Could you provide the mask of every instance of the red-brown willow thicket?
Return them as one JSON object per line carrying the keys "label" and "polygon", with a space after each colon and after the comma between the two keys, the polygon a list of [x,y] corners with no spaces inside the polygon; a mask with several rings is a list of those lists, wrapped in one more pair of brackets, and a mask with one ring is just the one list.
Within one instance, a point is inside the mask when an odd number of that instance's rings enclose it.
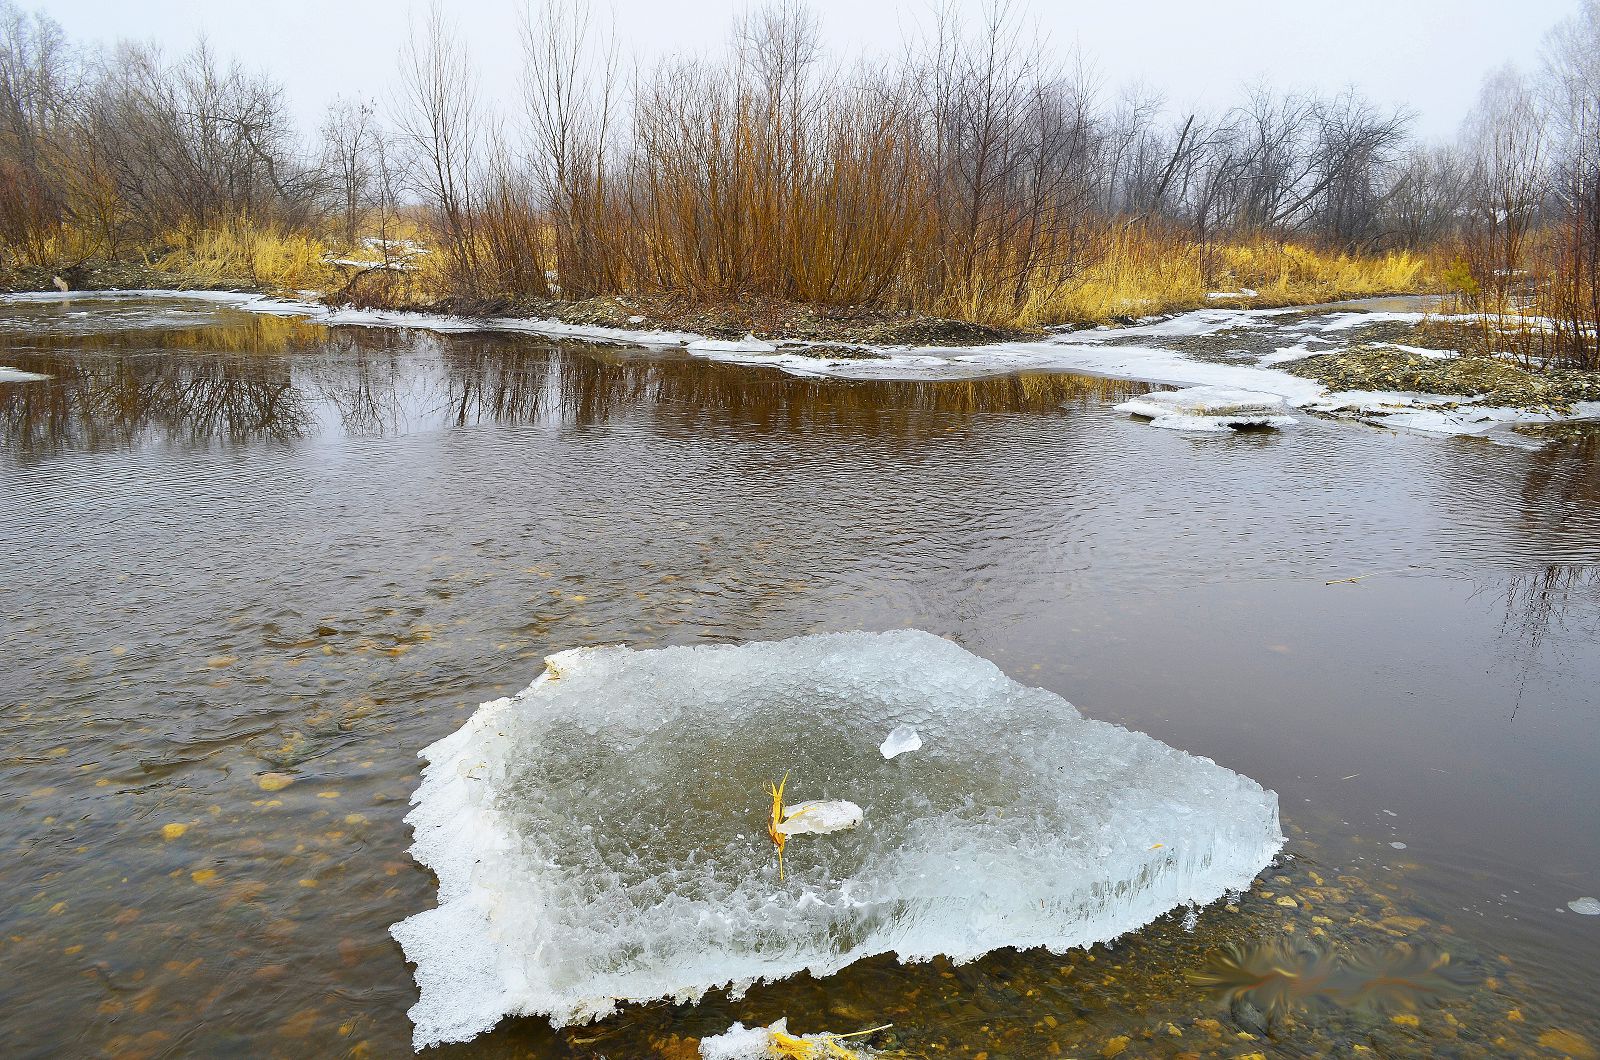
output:
{"label": "red-brown willow thicket", "polygon": [[475,95],[464,50],[438,12],[416,34],[403,62],[406,105],[400,121],[451,265],[450,288],[465,297],[676,292],[704,302],[763,297],[813,303],[894,307],[1000,323],[1063,319],[1095,267],[1132,248],[1181,246],[1198,270],[1213,245],[1292,239],[1332,254],[1357,255],[1396,249],[1384,210],[1405,136],[1405,115],[1380,111],[1353,94],[1332,98],[1259,91],[1223,117],[1168,125],[1154,99],[1126,98],[1108,109],[1087,72],[1038,49],[1025,21],[1000,8],[974,28],[941,16],[891,62],[842,66],[823,53],[816,20],[800,7],[782,6],[749,16],[737,25],[726,54],[713,60],[672,58],[622,81],[617,50],[578,9],[544,9],[524,22],[525,91],[520,115],[489,118]]}
{"label": "red-brown willow thicket", "polygon": [[1332,96],[1255,87],[1221,114],[1174,114],[1147,92],[1107,93],[1080,61],[1050,52],[1021,11],[998,5],[974,25],[940,12],[888,54],[845,64],[825,52],[814,16],[789,3],[743,17],[721,55],[638,64],[588,11],[560,0],[530,8],[522,23],[523,83],[518,99],[487,100],[477,89],[470,49],[439,8],[414,27],[391,99],[336,102],[316,137],[303,137],[288,119],[281,86],[199,48],[172,60],[142,45],[96,53],[72,48],[52,21],[0,1],[0,275],[129,257],[204,276],[246,274],[258,283],[332,288],[324,259],[402,251],[409,267],[374,270],[342,293],[375,302],[448,300],[464,311],[547,298],[666,297],[688,303],[790,302],[919,312],[1012,326],[1137,314],[1204,302],[1207,291],[1258,289],[1258,304],[1417,288],[1436,269],[1484,316],[1484,346],[1595,367],[1600,0],[1589,0],[1551,37],[1538,75],[1498,74],[1458,144],[1425,148],[1410,141],[1407,114],[1379,108],[1352,91]]}

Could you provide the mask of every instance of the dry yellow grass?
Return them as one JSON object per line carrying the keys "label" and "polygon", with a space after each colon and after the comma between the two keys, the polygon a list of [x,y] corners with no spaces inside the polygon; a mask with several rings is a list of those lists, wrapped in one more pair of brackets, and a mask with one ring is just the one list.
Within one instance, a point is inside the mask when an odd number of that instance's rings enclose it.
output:
{"label": "dry yellow grass", "polygon": [[[881,304],[1004,327],[1027,327],[1076,322],[1101,322],[1209,305],[1281,306],[1437,288],[1441,263],[1406,251],[1366,256],[1321,251],[1304,245],[1264,237],[1246,242],[1199,244],[1179,233],[1154,230],[1136,222],[1107,224],[1079,253],[1079,262],[1051,272],[1036,270],[1020,293],[1006,262],[997,258],[993,268],[978,270],[958,288],[931,298],[917,285],[913,265],[881,294]],[[506,274],[505,263],[530,239],[542,244],[530,258],[548,260],[553,236],[531,215],[528,228],[502,246],[482,231],[465,254],[424,253],[408,256],[406,271],[369,273],[352,282],[359,268],[329,264],[330,259],[379,262],[383,252],[364,243],[347,248],[316,233],[253,225],[247,219],[217,229],[173,231],[143,255],[149,267],[173,276],[175,287],[246,285],[288,291],[319,291],[373,304],[400,305],[427,303],[469,292],[478,298],[510,298],[533,293],[527,276]],[[97,252],[89,235],[64,228],[52,241],[51,256],[61,260],[81,259]],[[415,217],[393,220],[384,234],[392,240],[438,247]],[[634,275],[614,294],[674,292],[672,286]],[[1237,301],[1208,299],[1209,292],[1255,292]],[[462,277],[462,266],[482,266],[477,275]]]}
{"label": "dry yellow grass", "polygon": [[1329,253],[1293,243],[1269,240],[1207,246],[1175,238],[1150,235],[1135,226],[1121,226],[1107,237],[1097,257],[1060,289],[1038,292],[1011,323],[1023,326],[1069,322],[1097,322],[1216,304],[1207,294],[1254,291],[1254,297],[1239,299],[1244,304],[1264,306],[1307,304],[1353,297],[1424,290],[1434,284],[1434,270],[1423,256],[1402,252],[1368,256]]}
{"label": "dry yellow grass", "polygon": [[313,233],[284,231],[271,227],[255,227],[245,220],[225,227],[200,231],[180,230],[166,234],[161,250],[148,261],[152,267],[180,278],[188,285],[217,285],[245,283],[255,286],[293,290],[324,290],[334,283],[337,273],[323,260],[329,256],[329,247]]}

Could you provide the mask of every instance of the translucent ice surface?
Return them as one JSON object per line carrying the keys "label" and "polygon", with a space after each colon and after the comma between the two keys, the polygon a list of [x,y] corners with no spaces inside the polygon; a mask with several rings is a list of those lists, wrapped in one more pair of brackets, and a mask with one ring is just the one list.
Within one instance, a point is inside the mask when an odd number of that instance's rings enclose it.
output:
{"label": "translucent ice surface", "polygon": [[[415,968],[421,999],[411,1011],[416,1046],[466,1040],[510,1014],[538,1014],[560,1025],[603,1017],[624,1000],[695,999],[709,989],[810,972],[825,976],[867,955],[891,952],[908,961],[943,954],[961,962],[1005,946],[1065,949],[1114,938],[1170,911],[1244,889],[1282,846],[1275,795],[1243,776],[1114,725],[1086,719],[1057,694],[1015,683],[991,663],[929,633],[830,634],[739,646],[580,649],[551,656],[545,673],[520,695],[484,704],[461,729],[421,752],[428,763],[413,801],[414,856],[439,878],[439,905],[392,928]],[[767,828],[772,810],[766,787],[786,775],[788,800],[849,800],[863,809],[859,827],[789,839],[783,883]],[[924,737],[923,749],[889,763],[878,750],[885,731],[900,723]]]}

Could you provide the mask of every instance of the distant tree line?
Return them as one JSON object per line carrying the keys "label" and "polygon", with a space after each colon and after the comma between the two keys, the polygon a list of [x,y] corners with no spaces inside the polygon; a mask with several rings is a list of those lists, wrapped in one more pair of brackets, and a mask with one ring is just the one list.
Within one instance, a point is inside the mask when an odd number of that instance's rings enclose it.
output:
{"label": "distant tree line", "polygon": [[941,11],[889,61],[843,65],[826,55],[814,15],[788,2],[740,19],[723,56],[626,64],[614,35],[577,6],[530,8],[522,23],[523,91],[510,103],[482,99],[467,49],[438,7],[412,30],[392,100],[337,102],[312,136],[293,128],[279,83],[218,59],[204,43],[174,59],[145,44],[93,51],[73,47],[53,21],[0,0],[0,240],[11,263],[141,253],[192,233],[236,226],[317,232],[348,247],[419,222],[438,258],[444,292],[462,301],[669,291],[700,299],[767,297],[831,304],[899,306],[978,319],[1049,318],[1054,299],[1129,234],[1200,249],[1264,238],[1294,241],[1335,254],[1425,250],[1450,263],[1448,280],[1479,308],[1503,318],[1534,303],[1546,322],[1540,348],[1593,366],[1600,309],[1600,0],[1588,0],[1548,38],[1540,70],[1495,74],[1456,143],[1434,146],[1414,141],[1408,112],[1380,107],[1353,90],[1329,96],[1257,86],[1222,114],[1173,114],[1158,95],[1138,88],[1109,96],[1082,64],[1041,50],[1024,17],[1002,4],[973,26]]}

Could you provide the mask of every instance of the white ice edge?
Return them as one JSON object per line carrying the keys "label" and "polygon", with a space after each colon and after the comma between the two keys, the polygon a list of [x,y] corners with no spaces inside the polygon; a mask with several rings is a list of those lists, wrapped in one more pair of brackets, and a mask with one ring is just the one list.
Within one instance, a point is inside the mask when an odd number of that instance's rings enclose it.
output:
{"label": "white ice edge", "polygon": [[[867,956],[891,952],[907,963],[942,955],[961,963],[1006,946],[1064,951],[1115,939],[1179,907],[1204,905],[1247,888],[1283,847],[1275,795],[1199,756],[1183,755],[1144,735],[1083,718],[1082,725],[1121,746],[1149,747],[1140,754],[1175,755],[1194,770],[1253,790],[1260,822],[1246,816],[1228,825],[1232,845],[1184,844],[1184,829],[1167,821],[1148,859],[1168,866],[1129,896],[1092,908],[1081,907],[1083,879],[1047,898],[1052,906],[1024,917],[959,894],[928,898],[957,929],[890,919],[846,948],[805,952],[778,959],[757,950],[703,943],[715,957],[661,994],[660,969],[600,975],[613,988],[577,995],[547,976],[544,964],[527,947],[528,924],[518,924],[519,911],[547,900],[546,881],[531,879],[515,856],[510,820],[496,807],[484,747],[503,747],[516,715],[501,716],[526,696],[536,696],[551,681],[547,673],[517,697],[486,703],[462,728],[420,752],[426,764],[407,819],[414,829],[413,857],[439,877],[439,905],[393,925],[392,932],[415,967],[420,999],[411,1011],[417,1047],[469,1039],[509,1015],[548,1016],[557,1026],[603,1018],[624,1001],[668,997],[686,1003],[723,986],[739,992],[754,984],[800,973],[826,977]],[[564,681],[609,661],[587,648],[551,657]],[[516,879],[521,892],[514,910],[501,910],[501,896],[484,881]],[[908,638],[907,647],[935,639],[924,633],[870,635]],[[819,900],[808,891],[791,900],[796,913]],[[766,900],[774,911],[783,906],[784,894],[771,892]],[[755,646],[720,646],[696,651],[732,652]],[[643,983],[654,983],[648,996],[632,996]],[[560,939],[550,938],[537,947],[560,945]],[[878,907],[855,902],[865,914]]]}
{"label": "white ice edge", "polygon": [[[1476,405],[1476,399],[1458,395],[1427,395],[1390,391],[1330,392],[1318,383],[1270,367],[1290,351],[1301,357],[1316,351],[1292,347],[1265,356],[1255,365],[1232,365],[1193,360],[1175,351],[1132,345],[1108,345],[1104,340],[1205,335],[1232,328],[1271,326],[1273,317],[1316,309],[1310,306],[1263,309],[1201,309],[1127,327],[1062,332],[1043,340],[970,347],[899,347],[860,345],[860,350],[877,355],[869,359],[816,357],[793,351],[810,344],[783,340],[769,353],[753,348],[764,341],[717,341],[697,333],[575,325],[552,319],[502,318],[477,319],[420,313],[343,309],[243,292],[144,289],[94,292],[28,292],[0,295],[0,302],[38,302],[165,297],[209,301],[252,312],[299,316],[325,325],[411,328],[441,332],[510,332],[659,349],[678,348],[713,361],[771,367],[801,377],[852,380],[960,380],[1034,370],[1071,372],[1154,384],[1227,387],[1275,394],[1296,408],[1380,426],[1434,435],[1485,435],[1504,425],[1600,418],[1600,402],[1577,403],[1569,415]],[[1377,322],[1470,321],[1473,317],[1406,312],[1333,312],[1311,326],[1326,333]],[[1466,407],[1453,409],[1435,407],[1447,403]]]}
{"label": "white ice edge", "polygon": [[41,381],[48,380],[50,376],[4,366],[0,366],[0,383]]}

